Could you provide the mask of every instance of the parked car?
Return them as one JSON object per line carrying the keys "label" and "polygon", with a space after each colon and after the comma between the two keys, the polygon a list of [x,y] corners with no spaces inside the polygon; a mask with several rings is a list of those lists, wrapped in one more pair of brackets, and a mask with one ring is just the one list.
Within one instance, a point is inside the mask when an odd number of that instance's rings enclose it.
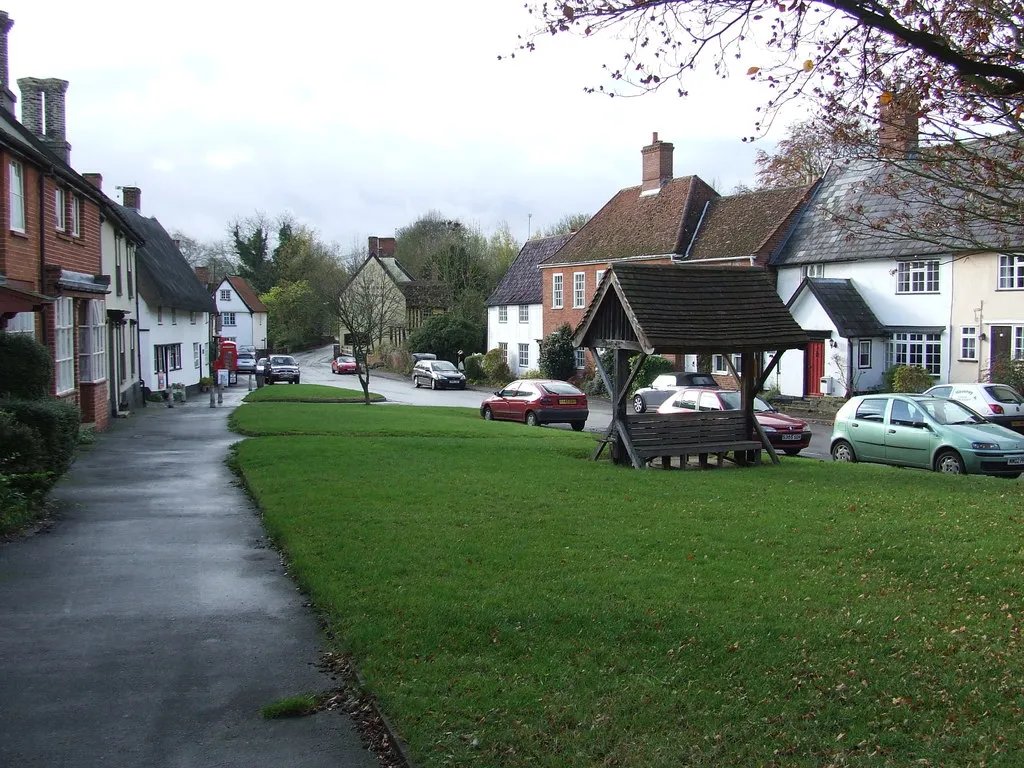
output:
{"label": "parked car", "polygon": [[586,394],[569,382],[547,379],[529,379],[513,381],[483,401],[480,407],[481,416],[486,420],[498,419],[503,420],[521,421],[531,426],[560,423],[569,423],[574,431],[582,431],[589,416],[589,408]]}
{"label": "parked car", "polygon": [[[791,456],[795,456],[809,446],[812,434],[807,421],[783,414],[760,397],[754,397],[754,414],[773,447]],[[698,388],[686,388],[676,392],[658,408],[658,413],[673,413],[691,411],[741,410],[741,392],[734,390],[729,390]]]}
{"label": "parked car", "polygon": [[878,394],[855,396],[845,403],[836,414],[830,448],[833,459],[837,461],[861,461],[922,468],[952,474],[985,474],[1013,478],[1019,477],[1024,470],[1024,437],[1006,428],[991,422],[958,401],[924,395]]}
{"label": "parked car", "polygon": [[643,413],[652,409],[656,409],[676,392],[685,387],[701,387],[711,389],[719,388],[718,384],[712,375],[708,373],[686,372],[673,372],[657,376],[649,387],[638,388],[631,399],[634,412]]}
{"label": "parked car", "polygon": [[238,373],[247,373],[251,374],[256,372],[257,362],[254,354],[250,352],[239,351],[236,362],[236,369]]}
{"label": "parked car", "polygon": [[466,376],[457,369],[455,365],[448,361],[432,359],[417,362],[413,368],[412,379],[415,387],[428,386],[432,389],[447,388],[466,389]]}
{"label": "parked car", "polygon": [[415,352],[410,354],[414,362],[419,362],[425,360],[437,360],[436,354],[430,353]]}
{"label": "parked car", "polygon": [[256,348],[252,345],[238,345],[237,350],[239,354],[246,353],[250,353],[255,359],[256,352]]}
{"label": "parked car", "polygon": [[1024,398],[1008,385],[991,383],[974,383],[972,384],[952,384],[938,385],[926,390],[923,394],[935,397],[950,398],[962,403],[992,422],[1024,435]]}
{"label": "parked car", "polygon": [[271,355],[265,368],[265,381],[268,385],[280,381],[286,381],[297,384],[300,383],[300,369],[294,357],[287,355]]}
{"label": "parked car", "polygon": [[355,357],[351,355],[345,355],[343,354],[332,360],[331,367],[333,374],[353,374],[357,373],[358,367],[357,362]]}

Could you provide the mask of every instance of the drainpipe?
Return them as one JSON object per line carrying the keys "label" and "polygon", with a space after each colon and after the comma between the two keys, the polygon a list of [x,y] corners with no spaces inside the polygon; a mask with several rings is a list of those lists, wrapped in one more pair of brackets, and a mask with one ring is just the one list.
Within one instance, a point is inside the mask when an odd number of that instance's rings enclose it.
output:
{"label": "drainpipe", "polygon": [[[45,206],[44,196],[45,190],[45,175],[43,170],[40,166],[38,178],[39,230],[39,293],[46,295],[46,265],[45,226],[44,222]],[[56,361],[56,339],[53,338],[50,345],[53,352],[54,366],[51,394],[55,394],[57,381]],[[47,309],[45,304],[42,308],[42,323],[44,344],[47,339]],[[56,314],[54,309],[50,314],[55,318]],[[50,173],[54,172],[51,166]]]}
{"label": "drainpipe", "polygon": [[137,245],[135,249],[135,267],[132,271],[132,275],[136,285],[133,286],[137,319],[136,326],[136,351],[139,393],[143,407],[147,407],[147,402],[144,390],[145,390],[142,366],[141,343],[142,339],[141,334],[141,319],[139,302],[138,277]]}
{"label": "drainpipe", "polygon": [[854,392],[853,363],[853,355],[852,350],[853,348],[852,339],[847,339],[847,375],[846,379],[847,383],[847,387],[846,398],[853,396]]}

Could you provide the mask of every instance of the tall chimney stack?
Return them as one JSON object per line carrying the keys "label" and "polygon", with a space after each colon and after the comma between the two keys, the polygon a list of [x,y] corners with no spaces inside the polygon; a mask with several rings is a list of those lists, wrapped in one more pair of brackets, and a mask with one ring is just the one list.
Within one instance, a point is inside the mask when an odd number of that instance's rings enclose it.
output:
{"label": "tall chimney stack", "polygon": [[123,205],[126,207],[131,208],[137,211],[141,211],[141,192],[140,188],[133,186],[125,186],[122,188],[123,196]]}
{"label": "tall chimney stack", "polygon": [[673,144],[658,140],[658,133],[654,131],[651,144],[642,148],[642,188],[641,193],[657,193],[669,181],[673,178]]}
{"label": "tall chimney stack", "polygon": [[68,81],[55,78],[42,79],[38,78],[20,78],[17,83],[22,92],[22,124],[49,147],[51,151],[67,164],[69,160],[71,147],[66,138],[66,118],[65,95],[68,85]]}
{"label": "tall chimney stack", "polygon": [[22,78],[17,81],[22,96],[21,119],[22,125],[36,137],[43,138],[43,92],[41,86],[42,81],[37,78]]}
{"label": "tall chimney stack", "polygon": [[85,180],[97,188],[98,190],[102,191],[102,175],[98,173],[83,173],[82,175]]}
{"label": "tall chimney stack", "polygon": [[10,88],[9,71],[8,34],[14,23],[5,10],[0,12],[0,107],[13,115],[17,99]]}
{"label": "tall chimney stack", "polygon": [[882,157],[893,158],[907,158],[916,154],[919,144],[919,101],[912,93],[895,94],[887,100],[879,100],[878,133],[879,153]]}

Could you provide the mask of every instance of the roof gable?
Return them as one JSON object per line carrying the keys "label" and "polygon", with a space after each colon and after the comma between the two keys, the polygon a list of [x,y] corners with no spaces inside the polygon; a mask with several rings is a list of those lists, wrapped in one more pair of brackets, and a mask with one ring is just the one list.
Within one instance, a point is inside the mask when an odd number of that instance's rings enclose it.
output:
{"label": "roof gable", "polygon": [[538,304],[542,302],[543,289],[542,278],[538,265],[551,257],[570,240],[573,234],[565,234],[531,240],[524,245],[487,301],[487,306],[529,304]]}
{"label": "roof gable", "polygon": [[680,253],[690,239],[706,202],[719,195],[696,175],[671,179],[655,193],[644,193],[639,185],[621,190],[592,217],[568,243],[546,261],[545,265],[602,262],[639,256]]}
{"label": "roof gable", "polygon": [[843,338],[854,339],[883,336],[887,332],[850,279],[818,278],[805,278],[785,306],[788,308],[793,307],[803,293],[809,292],[819,303]]}
{"label": "roof gable", "polygon": [[259,298],[255,291],[245,279],[239,276],[228,276],[223,279],[229,283],[242,300],[253,313],[268,313],[268,308]]}

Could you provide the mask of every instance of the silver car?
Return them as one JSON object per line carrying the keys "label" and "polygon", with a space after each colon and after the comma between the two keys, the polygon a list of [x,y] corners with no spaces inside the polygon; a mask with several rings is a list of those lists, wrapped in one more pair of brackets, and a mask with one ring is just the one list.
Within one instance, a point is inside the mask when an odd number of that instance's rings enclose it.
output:
{"label": "silver car", "polygon": [[690,372],[673,372],[657,376],[649,387],[638,388],[632,397],[632,406],[635,413],[643,413],[649,410],[655,410],[672,396],[683,388],[692,387],[698,387],[712,389],[718,389],[719,385],[712,375],[708,373]]}
{"label": "silver car", "polygon": [[992,422],[1024,435],[1024,398],[1008,385],[995,383],[940,384],[930,388],[923,394],[931,396],[952,399],[962,403]]}

